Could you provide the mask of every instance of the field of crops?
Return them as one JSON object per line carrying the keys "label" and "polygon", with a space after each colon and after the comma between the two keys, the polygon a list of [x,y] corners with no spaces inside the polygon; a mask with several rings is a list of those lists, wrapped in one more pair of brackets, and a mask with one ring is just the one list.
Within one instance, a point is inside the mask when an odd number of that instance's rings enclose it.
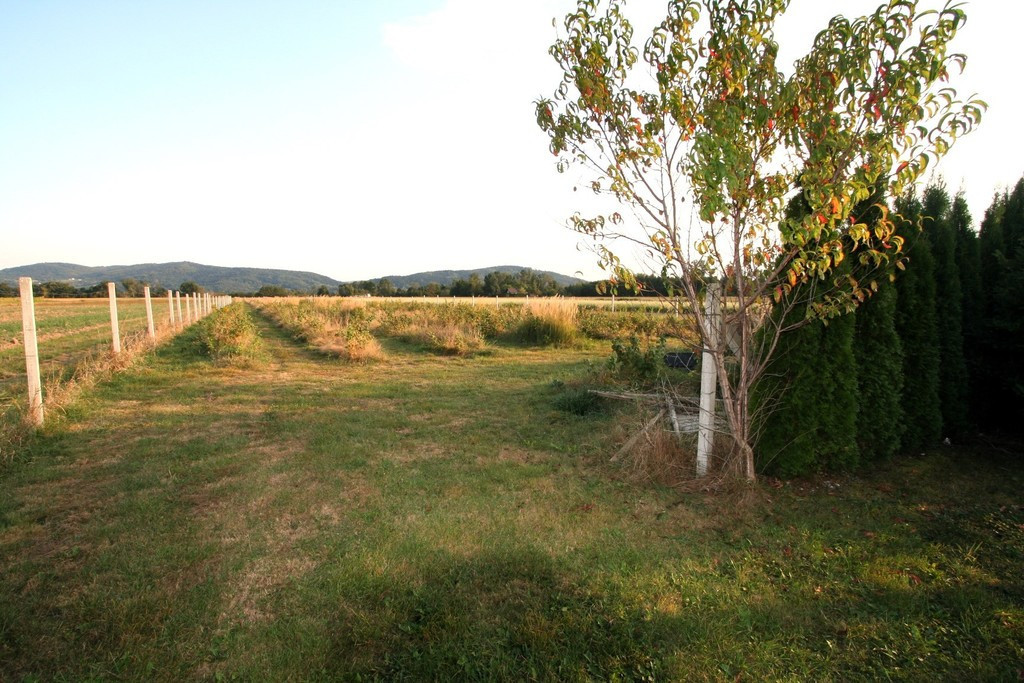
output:
{"label": "field of crops", "polygon": [[[69,299],[52,299],[38,298],[34,301],[41,373],[45,388],[49,384],[67,379],[83,360],[108,351],[112,342],[109,306],[107,298]],[[16,298],[0,299],[0,406],[8,407],[16,403],[25,401],[26,380],[20,300]],[[146,329],[145,299],[118,299],[119,330],[122,339],[130,339],[144,334]],[[166,301],[153,301],[155,321],[166,326],[168,318]]]}

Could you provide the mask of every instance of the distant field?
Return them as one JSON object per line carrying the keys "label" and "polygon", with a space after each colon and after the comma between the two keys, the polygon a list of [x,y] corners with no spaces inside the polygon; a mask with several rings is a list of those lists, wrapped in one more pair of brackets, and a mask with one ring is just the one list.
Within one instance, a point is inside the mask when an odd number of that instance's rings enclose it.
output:
{"label": "distant field", "polygon": [[[667,312],[672,310],[672,305],[666,300],[655,297],[617,297],[614,301],[609,297],[498,297],[488,296],[466,297],[439,296],[429,297],[397,297],[363,296],[341,297],[336,296],[322,297],[275,297],[264,300],[293,301],[305,299],[339,300],[403,303],[449,303],[485,306],[524,305],[532,302],[547,300],[554,298],[565,301],[572,302],[584,307],[594,307],[636,310],[640,309]],[[262,298],[241,299],[252,303],[258,303]]]}
{"label": "distant field", "polygon": [[[47,382],[67,378],[81,360],[94,354],[110,349],[112,340],[110,324],[109,303],[107,298],[59,299],[35,298],[35,310],[41,373],[45,386]],[[9,405],[14,401],[24,401],[26,385],[20,298],[1,298],[0,303],[0,407]],[[144,333],[146,329],[146,316],[144,299],[118,299],[119,329],[122,339]],[[157,325],[166,325],[168,317],[166,300],[154,299],[154,317]]]}

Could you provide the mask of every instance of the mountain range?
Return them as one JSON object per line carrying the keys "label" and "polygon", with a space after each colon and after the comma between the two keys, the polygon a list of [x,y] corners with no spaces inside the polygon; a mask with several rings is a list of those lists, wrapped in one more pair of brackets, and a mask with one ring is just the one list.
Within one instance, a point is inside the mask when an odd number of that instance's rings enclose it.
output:
{"label": "mountain range", "polygon": [[[342,281],[312,272],[256,268],[211,266],[190,262],[175,262],[91,267],[68,263],[43,263],[0,269],[0,282],[16,283],[19,277],[31,277],[35,282],[63,281],[80,288],[111,281],[116,282],[129,278],[172,289],[178,288],[183,282],[192,281],[210,291],[230,293],[254,292],[264,286],[277,286],[296,291],[314,291],[321,286],[326,286],[333,292]],[[483,277],[494,271],[517,273],[526,268],[519,266],[497,266],[470,270],[444,270],[424,272],[401,276],[386,276],[396,288],[405,288],[414,283],[424,286],[432,282],[447,286],[458,279],[468,279],[473,273]],[[581,279],[547,271],[535,271],[552,276],[560,285],[579,283]],[[372,278],[377,281],[384,278]]]}
{"label": "mountain range", "polygon": [[274,269],[212,266],[189,262],[173,262],[175,263],[123,265],[92,267],[66,263],[42,263],[0,270],[0,281],[12,282],[23,276],[32,277],[34,281],[65,281],[79,288],[91,286],[103,282],[118,282],[126,278],[130,278],[171,289],[178,288],[183,282],[192,281],[210,291],[230,293],[239,292],[253,292],[265,285],[273,285],[295,290],[314,290],[323,284],[334,291],[340,282],[317,273]]}
{"label": "mountain range", "polygon": [[[442,270],[421,272],[403,276],[397,275],[385,276],[397,289],[406,289],[411,285],[425,286],[431,283],[447,286],[459,279],[468,280],[471,275],[478,275],[482,280],[488,273],[497,272],[516,274],[523,270],[531,270],[521,266],[504,265],[492,267],[464,270]],[[582,279],[553,272],[536,270],[532,272],[552,277],[560,286],[564,286],[581,283]],[[372,281],[379,281],[386,278],[376,278]]]}

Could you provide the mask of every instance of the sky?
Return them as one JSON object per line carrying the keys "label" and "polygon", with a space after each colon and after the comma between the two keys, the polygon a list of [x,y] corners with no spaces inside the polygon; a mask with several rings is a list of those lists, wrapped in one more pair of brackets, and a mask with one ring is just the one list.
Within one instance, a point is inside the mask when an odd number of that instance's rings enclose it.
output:
{"label": "sky", "polygon": [[[417,0],[161,1],[0,0],[0,268],[57,260],[92,266],[175,261],[312,271],[345,281],[431,270],[474,268],[511,264],[597,279],[602,275],[587,243],[566,227],[566,219],[586,201],[555,168],[546,136],[535,124],[532,101],[552,94],[560,73],[546,51],[557,35],[551,21],[575,7],[573,0]],[[951,82],[962,95],[977,93],[991,105],[979,129],[959,142],[937,169],[952,192],[963,188],[977,224],[994,193],[1024,176],[1024,150],[1018,120],[1024,97],[1017,83],[1019,26],[1024,22],[1024,4],[1015,0],[974,0],[964,5],[969,19],[953,45],[968,56],[967,70]],[[798,58],[833,14],[860,15],[872,11],[880,0],[793,0],[777,31],[782,67]],[[663,1],[633,0],[625,6],[639,33],[645,33],[665,6]]]}

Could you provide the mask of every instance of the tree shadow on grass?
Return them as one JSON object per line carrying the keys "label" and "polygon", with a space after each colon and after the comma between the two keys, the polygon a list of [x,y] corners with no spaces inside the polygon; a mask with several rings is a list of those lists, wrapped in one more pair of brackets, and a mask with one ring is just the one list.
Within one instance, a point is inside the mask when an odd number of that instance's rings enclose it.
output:
{"label": "tree shadow on grass", "polygon": [[616,676],[626,680],[658,678],[665,670],[658,646],[669,634],[663,621],[646,618],[641,607],[592,589],[553,557],[535,550],[486,553],[468,558],[435,555],[429,565],[437,570],[409,582],[380,577],[366,581],[355,619],[350,611],[338,612],[330,623],[331,641],[325,664],[328,671],[354,677],[388,680],[543,680],[606,679]]}
{"label": "tree shadow on grass", "polygon": [[985,589],[979,585],[920,585],[908,579],[906,586],[865,583],[855,591],[769,591],[736,596],[740,582],[731,576],[703,577],[665,604],[626,585],[587,580],[561,561],[538,550],[502,551],[465,558],[436,555],[427,565],[435,570],[401,580],[381,575],[361,582],[355,602],[350,592],[343,608],[329,619],[330,643],[321,661],[326,675],[363,680],[647,680],[832,677],[837,672],[868,678],[914,673],[924,679],[949,676],[966,679],[1013,674],[1014,653],[1006,641],[992,640],[985,633],[999,625],[974,619],[969,595]]}

